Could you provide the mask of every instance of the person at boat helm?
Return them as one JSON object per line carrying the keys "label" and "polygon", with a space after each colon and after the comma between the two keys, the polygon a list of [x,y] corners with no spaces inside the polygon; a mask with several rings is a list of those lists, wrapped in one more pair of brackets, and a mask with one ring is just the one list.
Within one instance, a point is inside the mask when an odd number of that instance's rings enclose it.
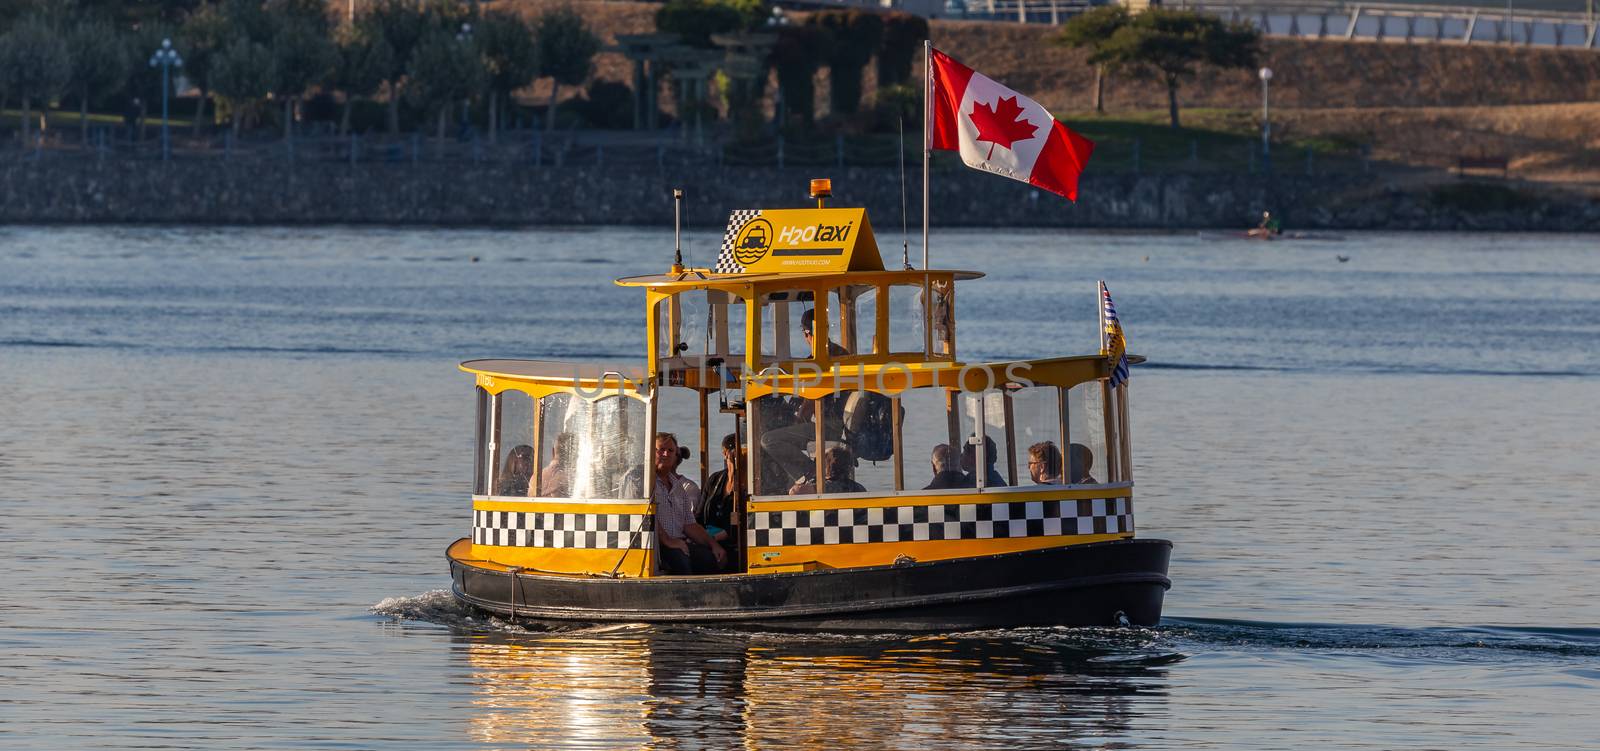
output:
{"label": "person at boat helm", "polygon": [[[850,449],[842,445],[836,445],[827,449],[825,456],[825,479],[823,487],[823,493],[856,493],[865,492],[865,488],[853,479],[853,472],[855,465],[855,459]],[[798,482],[790,491],[790,495],[811,495],[817,493],[815,481]]]}
{"label": "person at boat helm", "polygon": [[965,476],[957,467],[957,454],[949,444],[938,444],[932,450],[931,459],[933,478],[923,489],[951,489],[963,487]]}
{"label": "person at boat helm", "polygon": [[726,553],[695,519],[695,508],[700,498],[700,491],[695,483],[675,471],[683,459],[675,434],[660,431],[654,438],[654,492],[657,544],[662,564],[670,574],[680,575],[718,573],[726,562]]}
{"label": "person at boat helm", "polygon": [[502,496],[527,496],[529,488],[529,482],[532,476],[535,459],[531,445],[522,444],[516,446],[508,453],[503,470],[496,485],[495,494]]}
{"label": "person at boat helm", "polygon": [[[814,359],[816,355],[816,345],[814,339],[815,308],[810,308],[803,312],[800,320],[801,332],[811,353],[810,357]],[[848,350],[829,339],[827,346],[830,357],[837,357],[849,354]]]}
{"label": "person at boat helm", "polygon": [[1044,441],[1031,445],[1028,450],[1028,466],[1030,477],[1036,484],[1047,485],[1056,485],[1065,484],[1062,474],[1062,452],[1052,441]]}
{"label": "person at boat helm", "polygon": [[[962,488],[977,488],[976,457],[976,437],[972,436],[963,446],[961,457],[961,466],[964,473]],[[996,444],[992,438],[985,436],[983,440],[985,451],[986,468],[985,487],[1003,487],[1007,484],[994,465],[999,459]]]}
{"label": "person at boat helm", "polygon": [[1091,449],[1082,444],[1072,443],[1069,448],[1070,468],[1070,475],[1073,479],[1072,484],[1098,484],[1097,480],[1090,474],[1094,460],[1094,456]]}

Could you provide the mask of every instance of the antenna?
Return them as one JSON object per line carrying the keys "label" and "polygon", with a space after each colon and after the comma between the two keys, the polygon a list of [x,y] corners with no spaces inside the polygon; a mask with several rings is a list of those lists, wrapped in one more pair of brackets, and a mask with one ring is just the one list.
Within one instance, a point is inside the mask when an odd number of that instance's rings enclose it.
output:
{"label": "antenna", "polygon": [[905,148],[903,120],[903,114],[898,118],[899,134],[899,158],[900,184],[902,196],[903,261],[903,266],[907,271],[913,268],[909,261],[908,206],[905,164]]}
{"label": "antenna", "polygon": [[673,195],[675,211],[674,232],[674,260],[670,273],[681,274],[684,270],[681,248],[681,215],[682,201],[684,197],[684,190],[680,188],[673,188]]}

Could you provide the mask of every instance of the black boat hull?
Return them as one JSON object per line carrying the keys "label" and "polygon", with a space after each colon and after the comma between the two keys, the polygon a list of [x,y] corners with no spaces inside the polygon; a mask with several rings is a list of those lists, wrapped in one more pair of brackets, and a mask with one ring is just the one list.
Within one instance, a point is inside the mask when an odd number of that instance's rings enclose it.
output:
{"label": "black boat hull", "polygon": [[887,631],[945,631],[1034,626],[1071,626],[1154,625],[1159,622],[1164,593],[1171,586],[1167,573],[1171,549],[1169,541],[1138,539],[948,560],[875,567],[750,575],[636,578],[583,577],[540,574],[481,567],[450,557],[454,596],[463,603],[501,616],[572,622],[691,623],[789,630],[880,632]]}

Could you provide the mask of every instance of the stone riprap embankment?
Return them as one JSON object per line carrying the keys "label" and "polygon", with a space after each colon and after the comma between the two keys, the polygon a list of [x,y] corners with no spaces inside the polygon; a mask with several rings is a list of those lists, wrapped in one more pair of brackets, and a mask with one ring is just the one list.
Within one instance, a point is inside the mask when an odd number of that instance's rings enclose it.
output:
{"label": "stone riprap embankment", "polygon": [[[892,168],[759,168],[701,166],[678,170],[623,165],[542,167],[525,164],[395,164],[170,162],[112,159],[15,161],[0,166],[0,223],[372,224],[482,226],[537,225],[659,225],[672,222],[671,187],[687,188],[686,224],[701,228],[722,226],[730,209],[805,206],[809,178],[832,177],[837,205],[866,205],[880,234],[890,234],[901,218],[900,174]],[[1366,175],[1130,174],[1085,176],[1076,205],[1008,179],[958,169],[934,172],[930,211],[935,225],[1154,229],[1237,228],[1253,225],[1263,209],[1274,210],[1294,228],[1353,229],[1600,231],[1600,201],[1575,192],[1460,181],[1441,186],[1423,184],[1403,187],[1389,179]],[[910,172],[910,224],[920,225],[920,176]],[[1480,187],[1490,201],[1476,200]]]}

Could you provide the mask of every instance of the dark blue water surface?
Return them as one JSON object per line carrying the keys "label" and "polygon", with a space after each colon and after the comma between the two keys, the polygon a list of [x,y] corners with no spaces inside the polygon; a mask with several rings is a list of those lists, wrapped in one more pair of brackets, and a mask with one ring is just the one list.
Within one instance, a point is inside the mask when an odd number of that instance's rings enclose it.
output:
{"label": "dark blue water surface", "polygon": [[[934,263],[990,273],[958,291],[959,348],[966,359],[1087,353],[1095,350],[1096,279],[1110,284],[1134,350],[1151,358],[1132,378],[1139,533],[1175,541],[1167,617],[1159,629],[1004,631],[911,637],[796,636],[643,626],[559,630],[483,619],[450,601],[443,547],[468,531],[472,387],[455,363],[477,356],[623,359],[641,354],[643,294],[611,285],[612,277],[659,271],[671,261],[670,229],[475,231],[316,229],[0,227],[0,664],[0,747],[13,748],[1242,748],[1597,748],[1600,683],[1600,240],[1592,236],[1379,234],[1264,244],[1191,235],[936,231]],[[718,235],[690,233],[690,261],[709,264]]]}

